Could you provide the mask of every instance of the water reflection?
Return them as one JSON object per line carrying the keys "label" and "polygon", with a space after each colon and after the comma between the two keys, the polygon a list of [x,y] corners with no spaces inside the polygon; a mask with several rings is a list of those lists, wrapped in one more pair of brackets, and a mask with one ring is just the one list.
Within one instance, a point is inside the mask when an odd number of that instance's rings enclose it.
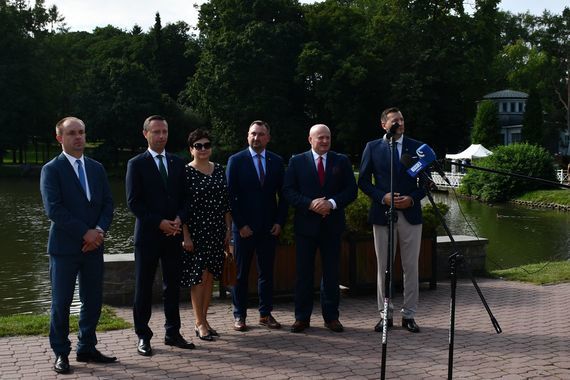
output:
{"label": "water reflection", "polygon": [[[49,224],[41,203],[38,179],[0,179],[0,255],[2,262],[0,269],[0,315],[43,312],[49,310],[50,288],[48,276],[48,258],[45,254]],[[570,213],[547,210],[533,210],[509,205],[487,206],[474,201],[460,200],[459,204],[476,234],[489,239],[487,267],[493,269],[548,260],[570,259]],[[132,238],[134,219],[126,207],[123,180],[112,180],[111,186],[116,206],[113,223],[106,240],[106,252],[111,254],[133,252]],[[436,201],[450,205],[450,210],[446,218],[447,223],[454,234],[474,235],[460,212],[457,201],[453,197],[442,194],[435,194]],[[79,306],[76,298],[74,308]]]}
{"label": "water reflection", "polygon": [[570,260],[570,213],[543,209],[531,209],[510,204],[493,205],[489,206],[478,202],[462,199],[458,200],[452,195],[438,193],[434,195],[436,202],[443,202],[450,206],[449,212],[446,216],[446,222],[453,234],[475,235],[489,239],[486,265],[488,270],[506,268],[523,264],[557,260]]}
{"label": "water reflection", "polygon": [[[0,240],[2,244],[0,255],[2,262],[0,269],[0,301],[0,315],[19,313],[40,313],[49,310],[50,302],[50,287],[48,273],[49,261],[46,252],[49,224],[42,205],[38,179],[1,179],[0,184]],[[124,253],[133,251],[132,235],[134,220],[126,207],[123,181],[117,180],[110,182],[116,207],[112,227],[107,236],[106,253]],[[72,312],[77,312],[79,307],[77,293],[72,306]]]}

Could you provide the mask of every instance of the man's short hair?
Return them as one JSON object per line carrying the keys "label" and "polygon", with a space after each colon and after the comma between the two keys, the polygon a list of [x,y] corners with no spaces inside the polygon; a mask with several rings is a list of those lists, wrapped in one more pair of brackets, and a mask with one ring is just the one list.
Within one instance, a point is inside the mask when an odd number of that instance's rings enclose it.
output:
{"label": "man's short hair", "polygon": [[148,131],[150,126],[150,123],[155,120],[157,120],[164,121],[168,127],[168,124],[166,120],[163,116],[159,115],[152,115],[148,117],[147,117],[144,122],[143,125],[143,130]]}
{"label": "man's short hair", "polygon": [[76,117],[72,116],[67,116],[57,122],[55,126],[56,135],[61,136],[63,133],[63,125],[66,121],[70,120],[74,120],[82,124],[85,129],[85,123],[80,119]]}
{"label": "man's short hair", "polygon": [[382,123],[386,122],[388,118],[388,114],[393,113],[397,113],[395,112],[401,113],[401,111],[396,107],[391,107],[384,110],[381,115],[381,121]]}
{"label": "man's short hair", "polygon": [[255,120],[250,124],[249,128],[254,125],[259,125],[265,127],[269,135],[270,133],[270,127],[268,123],[264,121],[260,120]]}

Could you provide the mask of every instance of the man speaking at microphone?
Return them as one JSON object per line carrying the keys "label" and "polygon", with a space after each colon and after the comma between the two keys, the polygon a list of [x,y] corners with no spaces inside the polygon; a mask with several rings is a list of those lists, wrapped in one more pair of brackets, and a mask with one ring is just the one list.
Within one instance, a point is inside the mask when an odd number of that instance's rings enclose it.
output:
{"label": "man speaking at microphone", "polygon": [[[404,298],[401,310],[402,327],[415,334],[421,330],[415,321],[419,297],[418,264],[422,230],[422,222],[421,199],[425,196],[425,192],[419,185],[417,179],[407,174],[406,169],[400,162],[400,158],[403,154],[414,155],[422,142],[404,136],[405,127],[403,115],[398,108],[392,107],[383,111],[381,115],[381,126],[384,132],[393,134],[394,148],[394,180],[393,187],[394,205],[397,215],[397,220],[394,224],[396,240],[399,244],[404,280]],[[388,327],[393,326],[393,306],[390,301],[388,315],[383,315],[385,276],[388,253],[389,221],[386,212],[390,209],[391,199],[390,184],[391,162],[389,140],[385,134],[382,138],[368,142],[362,155],[358,185],[362,191],[371,198],[372,204],[369,214],[369,221],[373,226],[373,231],[377,263],[377,300],[381,318],[374,328],[376,332],[382,332],[383,318],[387,318]]]}

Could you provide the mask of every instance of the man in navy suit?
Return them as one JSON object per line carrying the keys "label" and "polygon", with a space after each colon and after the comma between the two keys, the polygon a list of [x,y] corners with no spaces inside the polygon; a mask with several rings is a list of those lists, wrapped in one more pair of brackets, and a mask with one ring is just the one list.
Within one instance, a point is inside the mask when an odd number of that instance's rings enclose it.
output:
{"label": "man in navy suit", "polygon": [[[397,155],[394,158],[395,167],[394,182],[394,205],[397,215],[397,221],[394,225],[397,233],[404,276],[404,302],[401,310],[402,320],[402,326],[412,333],[421,331],[414,320],[419,298],[418,265],[422,228],[421,200],[425,195],[425,190],[418,184],[418,180],[408,175],[404,166],[399,163],[402,154],[414,155],[416,151],[423,143],[404,136],[405,125],[403,116],[399,109],[392,107],[383,111],[381,115],[381,128],[388,133],[393,125],[398,124],[393,140],[395,141],[394,148]],[[369,221],[373,226],[373,230],[377,260],[377,297],[378,307],[382,314],[384,302],[384,280],[387,263],[388,247],[389,222],[386,214],[391,203],[390,182],[390,149],[388,139],[384,137],[367,143],[362,156],[358,184],[361,190],[371,198],[372,204],[369,214]],[[393,323],[392,312],[393,306],[389,304],[389,315],[383,316],[375,327],[376,332],[382,331],[383,322],[382,318],[387,318],[387,324],[390,328]]]}
{"label": "man in navy suit", "polygon": [[270,140],[270,127],[265,121],[257,120],[250,125],[247,140],[250,147],[229,157],[227,169],[228,186],[232,211],[234,244],[237,267],[237,282],[232,291],[234,311],[234,331],[244,331],[248,328],[246,324],[249,269],[255,252],[257,260],[260,325],[275,329],[282,327],[272,315],[273,305],[273,275],[276,243],[287,217],[287,204],[282,195],[284,169],[282,157],[265,149]]}
{"label": "man in navy suit", "polygon": [[56,123],[56,138],[62,147],[62,153],[44,166],[41,171],[40,188],[46,214],[51,221],[47,250],[49,257],[49,269],[52,292],[49,341],[56,358],[53,370],[59,373],[68,373],[70,369],[68,356],[71,350],[71,344],[69,338],[69,315],[74,293],[76,280],[79,279],[79,294],[81,303],[76,361],[85,362],[109,363],[115,361],[116,357],[105,356],[95,348],[97,343],[96,330],[102,308],[103,274],[104,263],[103,256],[103,243],[113,217],[113,202],[105,170],[99,162],[84,156],[85,142],[85,125],[79,118],[67,117]]}
{"label": "man in navy suit", "polygon": [[310,130],[308,141],[312,150],[292,157],[285,175],[283,192],[287,200],[295,209],[294,224],[296,251],[295,321],[291,328],[291,332],[298,333],[309,327],[313,304],[313,289],[316,251],[320,251],[322,267],[321,292],[321,309],[326,327],[335,332],[343,332],[343,327],[339,320],[339,273],[341,237],[345,227],[345,216],[344,209],[357,197],[357,186],[349,159],[344,155],[330,151],[331,135],[329,128],[323,124],[315,124]]}
{"label": "man in navy suit", "polygon": [[137,352],[143,356],[152,356],[151,340],[153,333],[149,326],[152,304],[152,287],[159,260],[161,264],[163,284],[163,298],[165,318],[165,344],[186,349],[194,349],[194,344],[186,341],[180,334],[179,298],[182,257],[181,221],[185,219],[184,202],[184,162],[176,156],[165,152],[165,148],[168,138],[168,124],[162,116],[152,115],[145,120],[143,126],[143,134],[148,143],[148,150],[130,159],[127,166],[126,181],[126,192],[128,206],[136,218],[134,235],[135,251],[135,296],[133,312],[135,331],[138,337]]}

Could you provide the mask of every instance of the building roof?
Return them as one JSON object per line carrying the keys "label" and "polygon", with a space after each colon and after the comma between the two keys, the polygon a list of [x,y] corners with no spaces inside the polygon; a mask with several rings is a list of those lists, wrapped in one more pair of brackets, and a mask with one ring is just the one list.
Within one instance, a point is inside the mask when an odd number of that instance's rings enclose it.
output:
{"label": "building roof", "polygon": [[472,144],[466,149],[462,152],[455,154],[446,154],[446,159],[471,159],[485,157],[493,153],[480,144]]}
{"label": "building roof", "polygon": [[484,99],[526,99],[528,98],[528,94],[523,92],[512,90],[507,89],[505,90],[497,91],[483,96]]}

